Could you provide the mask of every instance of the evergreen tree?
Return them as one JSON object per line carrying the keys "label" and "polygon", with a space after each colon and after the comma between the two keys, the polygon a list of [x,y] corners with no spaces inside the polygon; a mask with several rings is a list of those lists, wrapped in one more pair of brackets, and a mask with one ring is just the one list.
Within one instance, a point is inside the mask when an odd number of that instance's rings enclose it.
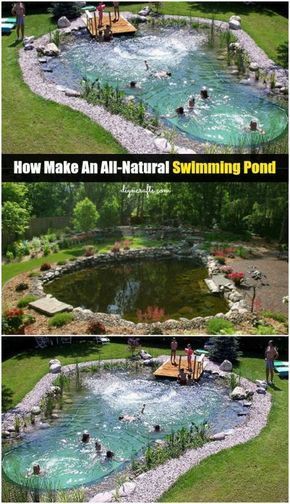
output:
{"label": "evergreen tree", "polygon": [[210,360],[217,362],[223,362],[224,360],[228,360],[232,362],[236,361],[241,354],[239,351],[239,337],[226,337],[218,336],[216,337],[211,337],[210,339],[211,347],[209,351],[209,356]]}

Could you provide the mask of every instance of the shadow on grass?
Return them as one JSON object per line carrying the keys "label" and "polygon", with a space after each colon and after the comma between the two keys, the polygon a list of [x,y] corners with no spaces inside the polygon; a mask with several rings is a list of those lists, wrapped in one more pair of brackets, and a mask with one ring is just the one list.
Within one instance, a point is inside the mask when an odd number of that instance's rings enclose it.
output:
{"label": "shadow on grass", "polygon": [[24,359],[28,359],[35,356],[39,357],[42,359],[51,359],[58,355],[62,356],[66,358],[72,358],[76,359],[85,357],[87,355],[91,355],[92,353],[101,354],[101,348],[93,341],[88,341],[84,342],[80,341],[80,342],[62,345],[55,345],[42,349],[32,349],[28,351],[23,352],[14,356],[14,359],[20,361]]}
{"label": "shadow on grass", "polygon": [[[207,15],[225,15],[234,11],[236,16],[237,15],[249,16],[253,13],[262,13],[270,17],[275,16],[276,12],[275,8],[274,3],[270,3],[273,9],[269,9],[264,2],[252,3],[251,5],[247,5],[243,2],[200,2],[196,3],[191,3],[190,8],[192,10],[198,9],[203,12]],[[280,10],[276,11],[280,14]]]}
{"label": "shadow on grass", "polygon": [[5,411],[6,411],[12,407],[13,403],[13,398],[12,400],[13,395],[13,391],[10,388],[3,384],[2,387],[2,410]]}

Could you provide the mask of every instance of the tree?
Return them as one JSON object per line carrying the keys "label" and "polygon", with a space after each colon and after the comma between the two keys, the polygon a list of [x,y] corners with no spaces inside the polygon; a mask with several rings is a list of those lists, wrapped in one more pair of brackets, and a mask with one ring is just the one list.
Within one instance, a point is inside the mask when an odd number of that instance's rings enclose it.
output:
{"label": "tree", "polygon": [[210,339],[211,347],[209,351],[209,358],[214,361],[218,362],[222,362],[226,359],[232,362],[236,361],[240,355],[239,348],[239,338],[235,337],[225,337],[219,336],[217,337],[211,337]]}
{"label": "tree", "polygon": [[19,238],[22,237],[25,231],[29,226],[30,217],[30,213],[28,209],[21,207],[17,202],[7,201],[3,203],[2,212],[2,220],[3,232],[10,236]]}
{"label": "tree", "polygon": [[78,202],[75,207],[73,211],[73,215],[74,217],[73,222],[75,227],[77,231],[89,231],[95,227],[99,218],[99,214],[95,206],[92,201],[88,198],[84,198],[84,199]]}

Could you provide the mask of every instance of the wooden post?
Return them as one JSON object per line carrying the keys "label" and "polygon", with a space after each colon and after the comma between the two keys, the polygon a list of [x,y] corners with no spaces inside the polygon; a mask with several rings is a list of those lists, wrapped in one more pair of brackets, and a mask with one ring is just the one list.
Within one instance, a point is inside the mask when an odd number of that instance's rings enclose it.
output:
{"label": "wooden post", "polygon": [[94,11],[93,20],[93,35],[96,36],[97,36],[97,22],[96,11]]}
{"label": "wooden post", "polygon": [[182,357],[180,354],[179,359],[179,365],[178,366],[180,371],[181,367],[181,361]]}
{"label": "wooden post", "polygon": [[109,10],[109,23],[111,29],[112,24],[111,17],[111,13]]}
{"label": "wooden post", "polygon": [[192,356],[194,357],[192,361],[192,374],[194,380],[196,376],[196,355]]}

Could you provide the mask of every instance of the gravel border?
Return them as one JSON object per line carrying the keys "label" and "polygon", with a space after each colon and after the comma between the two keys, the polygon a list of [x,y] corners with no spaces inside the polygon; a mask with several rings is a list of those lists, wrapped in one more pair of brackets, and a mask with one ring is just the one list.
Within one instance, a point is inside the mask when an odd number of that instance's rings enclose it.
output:
{"label": "gravel border", "polygon": [[[156,146],[154,142],[156,137],[151,131],[134,124],[118,115],[113,115],[101,106],[88,104],[84,99],[77,97],[67,96],[62,87],[49,82],[45,79],[38,60],[37,50],[25,51],[24,48],[19,51],[19,63],[21,68],[24,81],[34,93],[47,100],[53,101],[59,104],[68,106],[72,109],[83,113],[93,121],[101,126],[106,130],[131,154],[158,154],[163,153]],[[259,66],[268,72],[274,72],[277,78],[284,86],[288,86],[288,70],[284,69],[269,59],[262,49],[260,49],[251,37],[242,30],[234,30],[233,32],[241,45],[249,55],[252,60],[258,62]],[[70,28],[59,30],[65,33],[80,28],[84,28],[84,24],[81,18],[72,22]],[[49,41],[49,33],[34,41],[39,45],[46,45]],[[204,144],[193,140],[192,145],[197,152],[204,150]],[[194,22],[210,24],[211,20],[203,18],[190,18]],[[215,21],[216,26],[223,30],[228,29],[228,23]],[[128,12],[121,13],[129,19],[139,17]],[[182,18],[182,16],[168,16],[164,18]],[[180,143],[187,143],[185,140]]]}
{"label": "gravel border", "polygon": [[[246,442],[259,435],[261,431],[266,425],[271,406],[271,394],[267,392],[263,395],[256,393],[257,385],[242,377],[240,381],[241,386],[254,393],[251,406],[248,410],[245,423],[241,426],[231,429],[224,439],[220,441],[211,441],[200,448],[187,450],[180,458],[170,460],[158,467],[142,474],[132,481],[132,491],[126,495],[120,496],[119,501],[124,502],[156,502],[176,481],[182,475],[208,457],[221,451]],[[2,415],[2,430],[14,421],[15,415],[27,415],[33,406],[37,406],[44,395],[50,388],[58,374],[47,373],[34,387],[17,406]],[[220,370],[218,365],[206,359],[205,364],[206,371],[217,374],[223,378],[229,374]],[[127,362],[125,358],[100,361],[90,361],[78,364],[80,368],[98,364]],[[106,492],[106,500],[102,500],[103,494],[97,493],[89,502],[110,502],[115,499],[113,495],[114,489],[110,492]],[[62,372],[68,374],[75,370],[75,364],[62,366]],[[163,355],[158,358],[164,361],[169,357]]]}

